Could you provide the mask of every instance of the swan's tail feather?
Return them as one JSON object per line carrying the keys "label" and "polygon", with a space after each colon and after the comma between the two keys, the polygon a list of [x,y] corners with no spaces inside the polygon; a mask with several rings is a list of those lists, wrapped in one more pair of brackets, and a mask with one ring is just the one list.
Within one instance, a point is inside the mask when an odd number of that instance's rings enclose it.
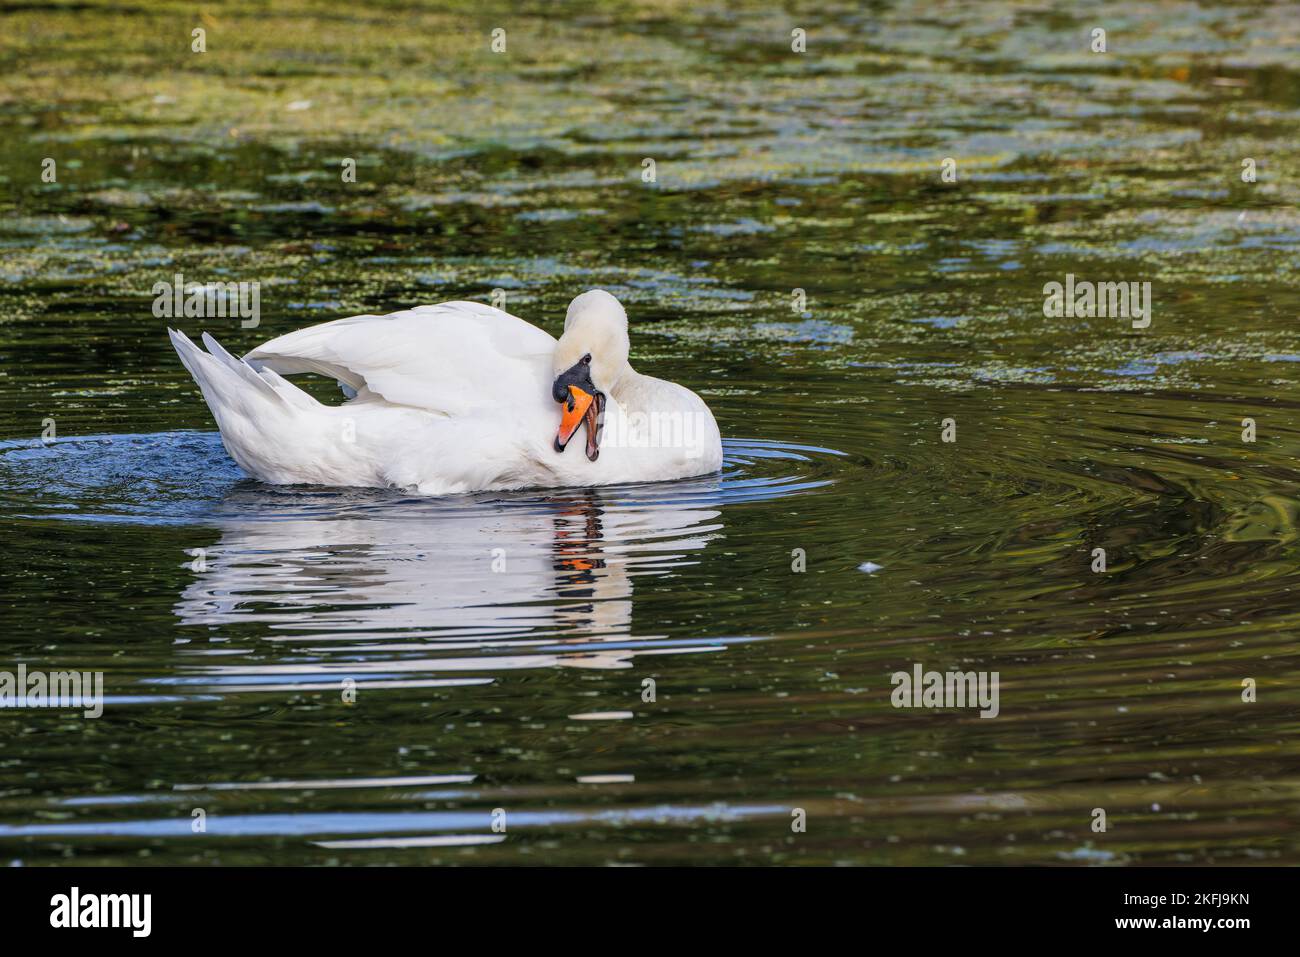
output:
{"label": "swan's tail feather", "polygon": [[183,365],[197,381],[200,381],[199,366],[195,358],[195,354],[201,351],[182,333],[168,328],[169,337]]}
{"label": "swan's tail feather", "polygon": [[311,409],[319,408],[320,404],[315,399],[268,367],[257,371],[247,361],[235,357],[230,353],[213,337],[205,331],[202,335],[202,340],[209,353],[243,380],[259,390],[269,390],[272,395],[289,404],[300,408]]}
{"label": "swan's tail feather", "polygon": [[[302,409],[319,409],[323,407],[318,401],[271,369],[267,368],[258,373],[265,381],[269,382],[277,396],[289,404]],[[243,363],[247,369],[247,363]]]}
{"label": "swan's tail feather", "polygon": [[252,475],[274,482],[293,465],[289,460],[295,441],[319,430],[324,418],[311,413],[325,413],[329,410],[309,395],[269,369],[259,373],[247,363],[233,356],[208,334],[202,336],[208,352],[195,344],[183,332],[168,329],[170,339],[182,363],[196,381],[221,433],[224,445],[239,465]]}
{"label": "swan's tail feather", "polygon": [[309,395],[268,368],[258,373],[246,362],[233,356],[208,333],[201,334],[208,351],[199,348],[184,333],[168,328],[169,337],[183,364],[197,382],[220,425],[220,407],[246,411],[259,400],[283,403],[303,409],[316,408],[321,405]]}
{"label": "swan's tail feather", "polygon": [[233,356],[212,337],[206,330],[200,337],[210,356],[214,358],[224,367],[232,372],[254,388],[274,394],[274,390],[269,381],[263,379],[249,366]]}

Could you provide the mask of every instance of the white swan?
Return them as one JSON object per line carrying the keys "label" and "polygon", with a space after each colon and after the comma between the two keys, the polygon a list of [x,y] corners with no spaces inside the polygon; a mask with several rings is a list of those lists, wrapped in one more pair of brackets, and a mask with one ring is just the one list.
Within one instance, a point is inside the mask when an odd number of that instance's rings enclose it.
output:
{"label": "white swan", "polygon": [[[267,483],[406,488],[432,494],[542,487],[588,486],[680,478],[719,470],[723,458],[717,422],[701,398],[680,385],[639,374],[630,367],[627,315],[615,296],[594,289],[571,301],[560,340],[498,309],[474,302],[449,302],[380,316],[362,315],[316,325],[271,340],[237,360],[205,332],[206,353],[180,332],[168,330],[179,357],[197,382],[218,425],[225,448],[244,471]],[[351,398],[337,406],[324,405],[281,377],[307,371],[335,378]],[[585,428],[585,448],[566,448],[579,428]]]}

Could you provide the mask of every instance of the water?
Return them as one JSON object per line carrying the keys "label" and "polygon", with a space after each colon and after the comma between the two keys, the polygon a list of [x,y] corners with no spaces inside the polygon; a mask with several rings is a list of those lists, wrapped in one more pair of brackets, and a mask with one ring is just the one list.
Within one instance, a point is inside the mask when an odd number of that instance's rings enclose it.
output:
{"label": "water", "polygon": [[[8,11],[0,37],[0,251],[0,668],[104,671],[105,712],[0,711],[0,860],[46,863],[1296,863],[1300,785],[1295,392],[1300,98],[1294,19],[1284,8],[1186,6],[1046,14],[995,5],[829,6],[796,18],[759,4],[729,12],[703,5],[434,9],[401,17],[306,2],[221,9],[204,55],[190,54],[188,14]],[[648,486],[422,499],[398,492],[263,487],[238,473],[151,309],[151,287],[174,276],[262,282],[262,325],[180,320],[191,337],[206,327],[234,351],[311,322],[505,290],[510,310],[557,333],[569,298],[590,286],[609,288],[629,307],[637,368],[690,385],[711,403],[728,443],[721,476]],[[891,674],[914,666],[999,672],[1000,714],[891,707]],[[1152,282],[1153,323],[1043,316],[1043,284],[1065,278]],[[1109,53],[1087,50],[1093,21],[1109,29]],[[808,29],[808,54],[788,53],[791,27]],[[486,49],[495,26],[508,29],[507,55]],[[343,157],[357,159],[358,182],[339,181]],[[958,183],[938,178],[946,156],[958,159]],[[1258,182],[1240,181],[1242,157],[1257,160]],[[58,182],[39,180],[43,158],[58,160]],[[642,183],[643,158],[655,158],[658,183]]]}

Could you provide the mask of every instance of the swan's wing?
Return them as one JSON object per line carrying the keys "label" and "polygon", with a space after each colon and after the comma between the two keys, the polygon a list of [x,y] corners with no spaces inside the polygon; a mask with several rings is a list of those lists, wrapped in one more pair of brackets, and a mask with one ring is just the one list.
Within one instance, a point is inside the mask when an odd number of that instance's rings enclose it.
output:
{"label": "swan's wing", "polygon": [[309,372],[331,376],[353,391],[367,388],[387,401],[457,416],[479,410],[530,403],[540,407],[549,397],[554,338],[526,321],[480,303],[455,301],[380,316],[362,315],[336,320],[289,333],[255,348],[244,357],[255,369],[267,368],[284,375]]}

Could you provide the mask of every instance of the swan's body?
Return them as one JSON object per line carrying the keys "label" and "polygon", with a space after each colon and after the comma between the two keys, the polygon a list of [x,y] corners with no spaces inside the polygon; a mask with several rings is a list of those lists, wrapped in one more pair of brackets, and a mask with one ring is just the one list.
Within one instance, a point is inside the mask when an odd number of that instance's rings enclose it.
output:
{"label": "swan's body", "polygon": [[[380,316],[355,316],[299,330],[269,341],[237,360],[205,333],[206,353],[181,333],[168,330],[181,360],[197,381],[220,429],[224,446],[243,470],[267,483],[408,488],[431,494],[538,487],[588,486],[679,478],[716,471],[723,461],[717,424],[702,399],[684,387],[636,373],[628,364],[626,316],[614,296],[595,290],[573,300],[561,340],[503,311],[474,302],[451,302]],[[582,382],[600,397],[586,420],[570,427],[563,443],[583,424],[588,425],[588,455],[578,446],[561,451],[556,432],[564,408],[553,396],[564,382]],[[307,371],[336,378],[352,398],[336,407],[322,404],[281,377]],[[603,405],[603,429],[596,428],[596,409]],[[576,421],[572,399],[564,422]],[[572,394],[591,400],[580,388]]]}

